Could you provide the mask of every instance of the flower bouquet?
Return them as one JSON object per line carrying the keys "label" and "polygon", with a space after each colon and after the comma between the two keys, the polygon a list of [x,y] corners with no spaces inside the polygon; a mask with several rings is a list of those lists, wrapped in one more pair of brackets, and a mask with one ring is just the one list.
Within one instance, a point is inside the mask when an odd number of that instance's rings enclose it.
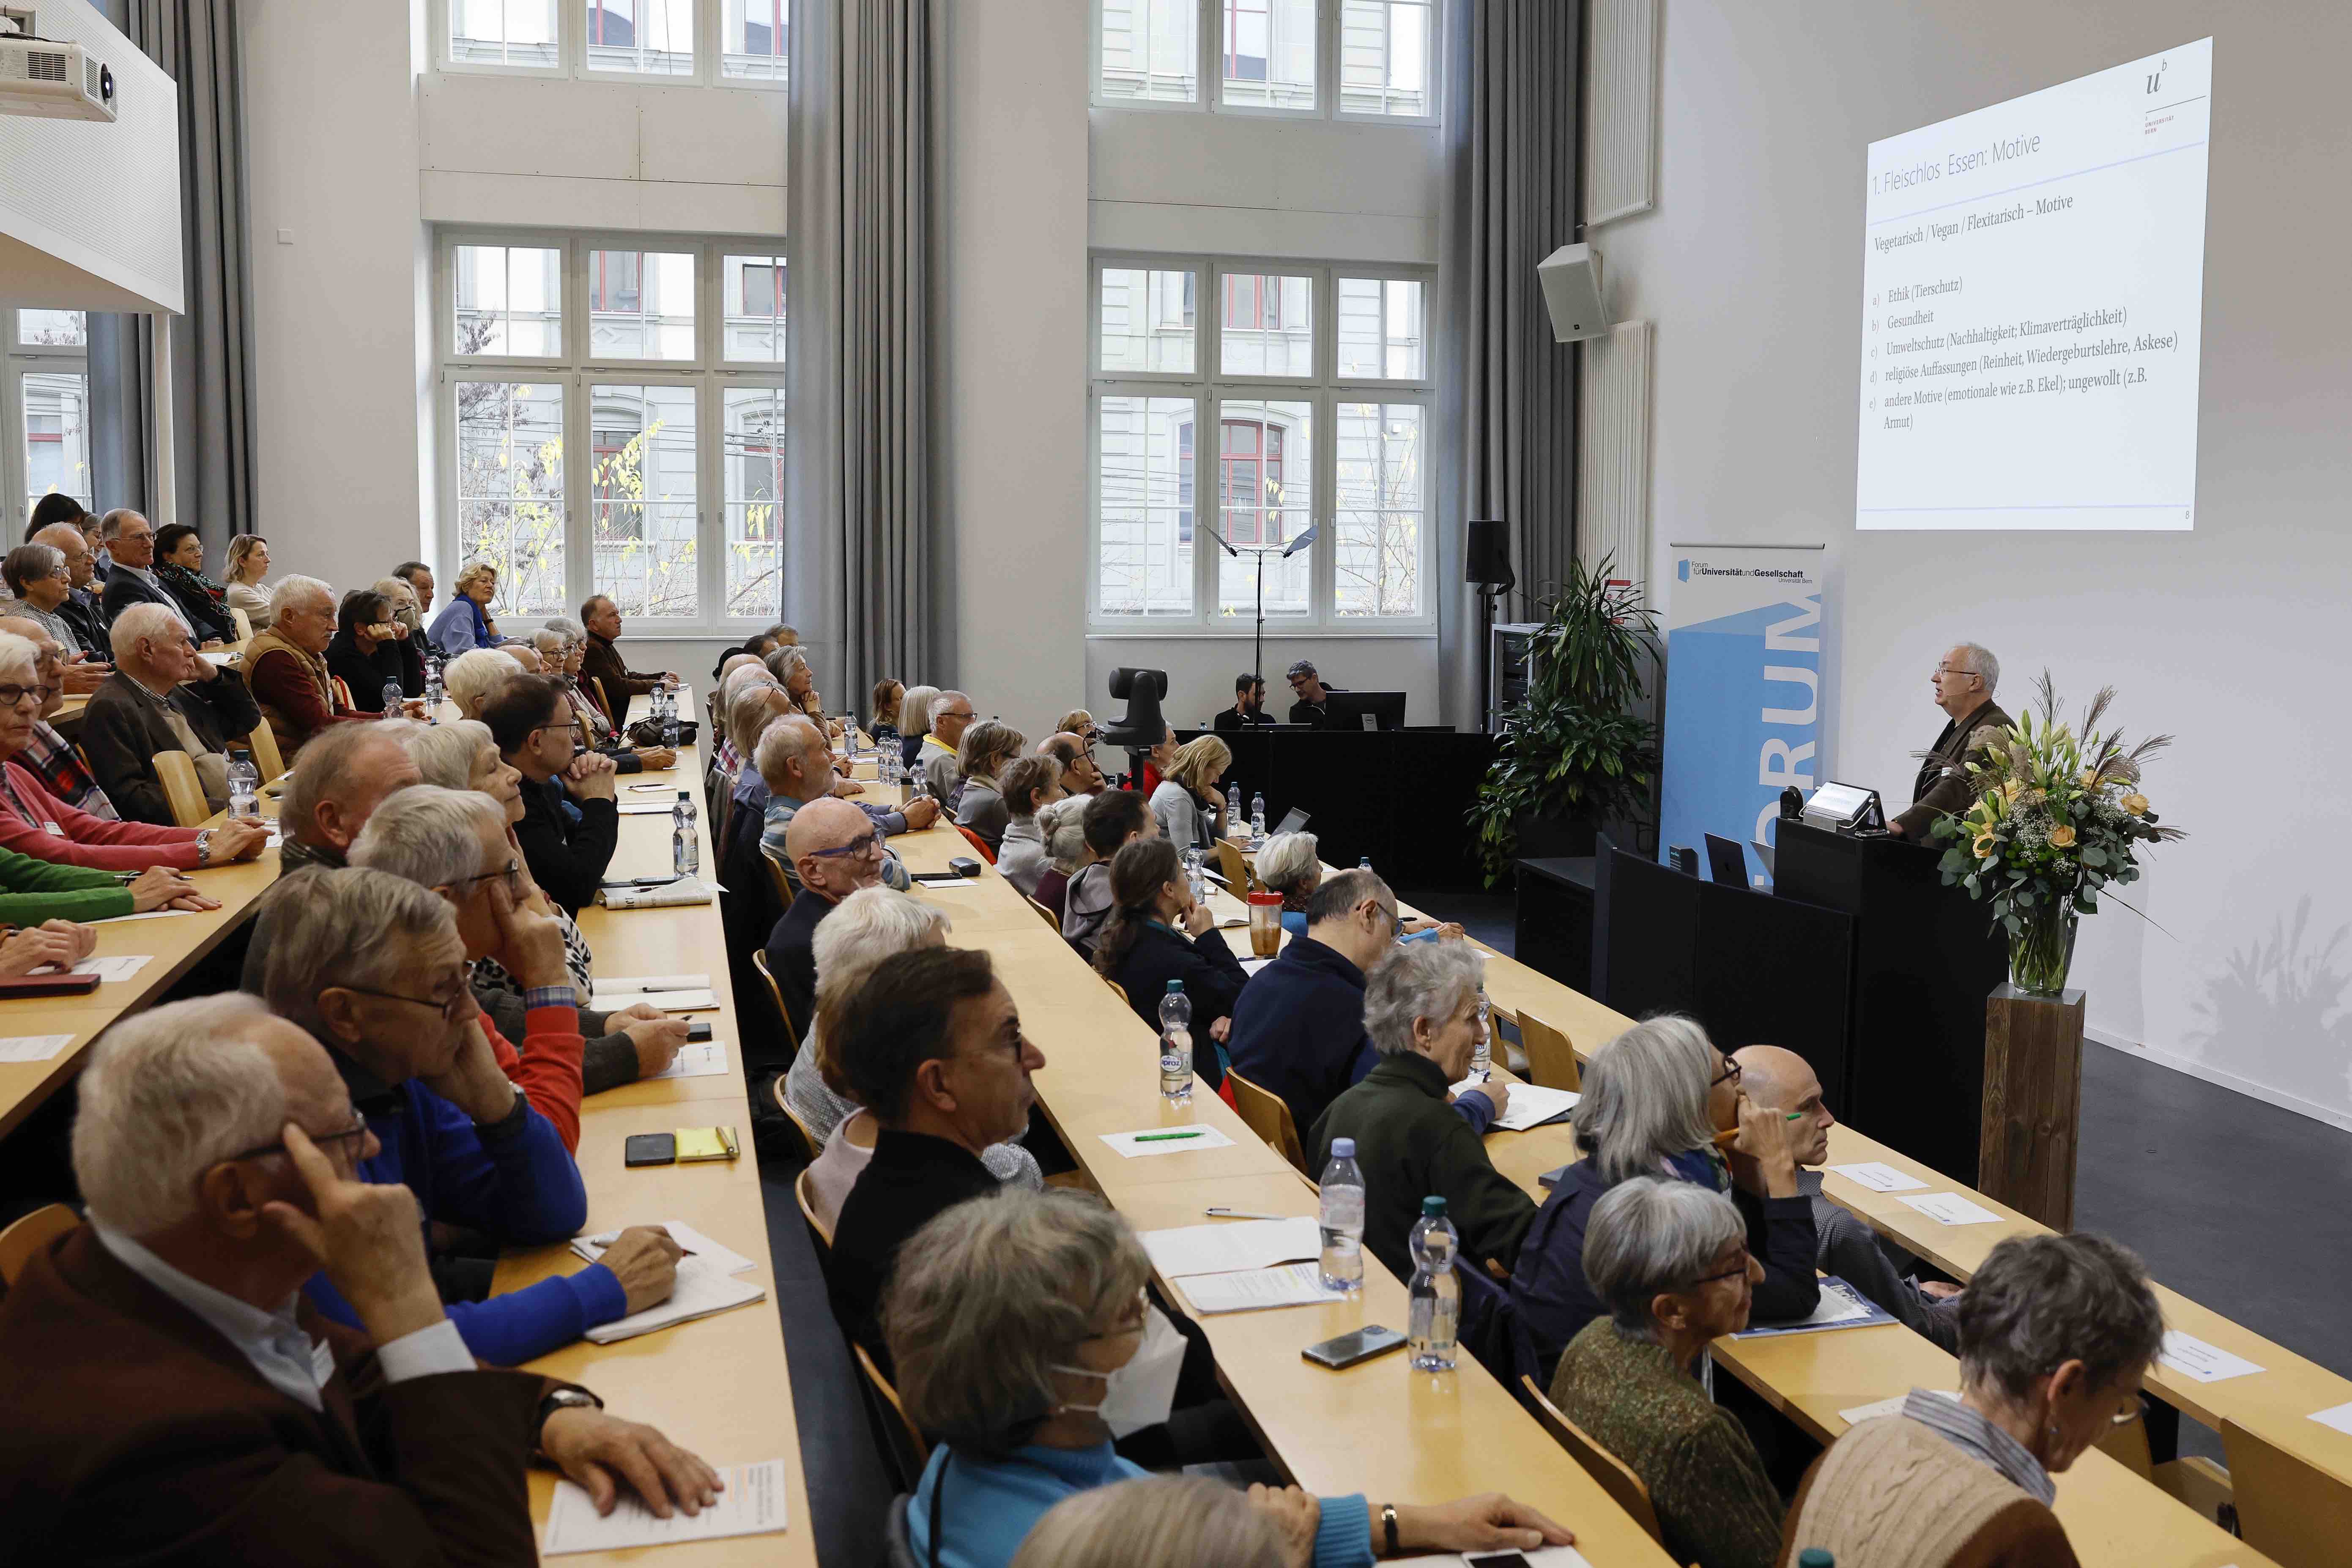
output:
{"label": "flower bouquet", "polygon": [[2084,717],[2080,736],[2060,719],[2061,703],[2046,669],[2033,707],[1967,766],[1976,802],[1965,814],[1941,816],[1931,827],[1935,838],[1952,841],[1939,863],[1943,882],[1965,886],[1971,897],[1987,902],[2011,942],[2011,981],[2020,992],[2053,996],[2064,989],[2077,919],[2096,912],[2100,890],[2138,879],[2136,846],[2181,838],[2181,829],[2161,826],[2139,787],[2144,761],[2170,743],[2171,736],[2151,736],[2127,747],[2120,731],[2102,732],[2097,726],[2116,694],[2112,687],[2100,690]]}

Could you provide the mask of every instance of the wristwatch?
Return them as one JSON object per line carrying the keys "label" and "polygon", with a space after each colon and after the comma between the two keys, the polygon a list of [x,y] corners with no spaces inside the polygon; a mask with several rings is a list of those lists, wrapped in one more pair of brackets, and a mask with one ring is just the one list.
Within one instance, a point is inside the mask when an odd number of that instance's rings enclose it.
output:
{"label": "wristwatch", "polygon": [[513,1085],[513,1100],[507,1113],[493,1121],[476,1121],[475,1126],[478,1132],[488,1134],[510,1131],[519,1127],[523,1121],[529,1104],[527,1093],[520,1085]]}
{"label": "wristwatch", "polygon": [[200,868],[209,866],[211,845],[215,829],[204,829],[199,832],[196,843]]}
{"label": "wristwatch", "polygon": [[[557,1410],[568,1408],[589,1408],[603,1410],[604,1404],[600,1397],[583,1389],[574,1388],[558,1388],[550,1393],[540,1404],[534,1432],[542,1431],[547,1421]],[[541,1447],[535,1435],[534,1447]]]}
{"label": "wristwatch", "polygon": [[1398,1554],[1400,1549],[1397,1511],[1394,1503],[1383,1503],[1381,1511],[1385,1538],[1385,1547],[1384,1555],[1392,1556]]}

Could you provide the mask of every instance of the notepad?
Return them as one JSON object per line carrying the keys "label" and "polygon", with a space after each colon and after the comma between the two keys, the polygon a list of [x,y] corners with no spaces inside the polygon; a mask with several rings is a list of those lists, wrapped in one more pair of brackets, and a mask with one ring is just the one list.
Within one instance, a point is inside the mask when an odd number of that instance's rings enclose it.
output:
{"label": "notepad", "polygon": [[645,1005],[664,1012],[687,1012],[716,1009],[720,1005],[712,990],[683,990],[631,992],[615,989],[608,991],[600,986],[592,993],[592,1005],[600,1010],[618,1011],[635,1005]]}
{"label": "notepad", "polygon": [[[1150,1128],[1129,1132],[1102,1134],[1100,1139],[1124,1156],[1132,1157],[1181,1153],[1232,1146],[1233,1141],[1215,1127],[1202,1124],[1187,1127]],[[1169,1134],[1192,1134],[1171,1138]]]}
{"label": "notepad", "polygon": [[[755,1267],[754,1260],[723,1246],[694,1227],[676,1219],[652,1222],[660,1226],[687,1253],[704,1258],[728,1274],[740,1274]],[[588,1262],[599,1261],[606,1248],[619,1237],[619,1228],[573,1239],[570,1249]]]}
{"label": "notepad", "polygon": [[150,962],[152,955],[107,955],[85,958],[74,965],[69,973],[79,974],[94,974],[100,976],[102,982],[117,982],[130,979]]}
{"label": "notepad", "polygon": [[72,1034],[0,1038],[0,1063],[27,1063],[54,1059],[75,1037]]}
{"label": "notepad", "polygon": [[1854,1288],[1837,1277],[1822,1278],[1816,1309],[1803,1320],[1790,1323],[1752,1326],[1731,1336],[1737,1338],[1769,1337],[1846,1328],[1858,1328],[1895,1321],[1890,1314],[1863,1297]]}
{"label": "notepad", "polygon": [[1146,1231],[1139,1237],[1157,1271],[1166,1279],[1208,1274],[1266,1269],[1286,1262],[1320,1258],[1321,1227],[1314,1215],[1275,1220],[1228,1222]]}
{"label": "notepad", "polygon": [[724,1484],[716,1502],[691,1518],[673,1505],[671,1518],[662,1520],[625,1487],[610,1516],[599,1516],[587,1491],[568,1479],[558,1479],[542,1544],[544,1555],[610,1551],[779,1531],[787,1528],[787,1461],[780,1458],[755,1464],[714,1467]]}
{"label": "notepad", "polygon": [[[1908,1399],[1905,1394],[1854,1407],[1841,1410],[1837,1412],[1841,1419],[1851,1425],[1872,1419],[1900,1414]],[[1959,1396],[1955,1391],[1931,1390],[1937,1396],[1957,1402]]]}
{"label": "notepad", "polygon": [[1271,957],[1253,957],[1240,959],[1241,966],[1246,974],[1254,976],[1276,960]]}
{"label": "notepad", "polygon": [[2210,1383],[2258,1373],[2265,1370],[2257,1364],[2177,1330],[2165,1331],[2158,1360],[2167,1367],[2200,1383]]}
{"label": "notepad", "polygon": [[597,1343],[613,1343],[762,1300],[766,1293],[762,1287],[733,1277],[725,1268],[698,1255],[679,1258],[672,1293],[667,1300],[644,1310],[587,1330],[585,1337]]}
{"label": "notepad", "polygon": [[[1578,1103],[1581,1095],[1518,1080],[1509,1085],[1506,1110],[1491,1125],[1507,1131],[1526,1131],[1567,1115]],[[1486,1090],[1492,1087],[1488,1082],[1472,1076],[1450,1086],[1454,1096],[1474,1090]]]}
{"label": "notepad", "polygon": [[724,1043],[715,1040],[687,1043],[667,1068],[660,1072],[649,1075],[639,1081],[717,1076],[729,1072],[730,1063]]}
{"label": "notepad", "polygon": [[678,974],[623,977],[598,977],[593,982],[593,991],[600,997],[608,991],[636,994],[687,990],[709,990],[712,977],[708,973],[682,973]]}
{"label": "notepad", "polygon": [[623,816],[644,815],[669,815],[675,808],[675,800],[654,799],[650,800],[629,800],[617,802],[617,814]]}
{"label": "notepad", "polygon": [[1865,1162],[1826,1167],[1832,1172],[1869,1189],[1884,1193],[1923,1190],[1927,1184],[1883,1163]]}
{"label": "notepad", "polygon": [[605,888],[599,892],[599,900],[606,908],[619,910],[679,907],[711,903],[711,888],[697,879],[686,878],[663,885],[643,888]]}
{"label": "notepad", "polygon": [[1206,1314],[1316,1303],[1346,1299],[1345,1291],[1327,1289],[1320,1283],[1319,1262],[1305,1262],[1262,1269],[1201,1275],[1181,1279],[1176,1285],[1196,1311]]}
{"label": "notepad", "polygon": [[1948,1226],[1999,1223],[2001,1217],[1953,1193],[1936,1193],[1921,1196],[1902,1196],[1898,1200],[1922,1213]]}

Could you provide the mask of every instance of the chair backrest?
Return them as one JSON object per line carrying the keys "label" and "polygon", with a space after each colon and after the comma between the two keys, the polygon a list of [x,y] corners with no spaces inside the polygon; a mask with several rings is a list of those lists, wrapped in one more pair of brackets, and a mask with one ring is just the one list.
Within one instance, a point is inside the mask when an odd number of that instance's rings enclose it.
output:
{"label": "chair backrest", "polygon": [[798,889],[794,887],[785,868],[762,849],[761,858],[769,877],[780,908],[788,909],[797,896]]}
{"label": "chair backrest", "polygon": [[249,748],[260,777],[260,783],[266,784],[283,775],[286,770],[274,732],[266,721],[256,725],[244,742]]}
{"label": "chair backrest", "polygon": [[237,639],[240,643],[249,640],[254,634],[250,619],[247,610],[230,605],[228,612],[237,634]]}
{"label": "chair backrest", "polygon": [[1522,1324],[1507,1287],[1473,1258],[1458,1258],[1454,1271],[1460,1291],[1458,1341],[1506,1389],[1513,1386],[1517,1379],[1539,1375],[1540,1364],[1531,1336]]}
{"label": "chair backrest", "polygon": [[1132,1007],[1129,996],[1123,986],[1118,983],[1105,978],[1104,983],[1123,1005]]}
{"label": "chair backrest", "polygon": [[723,781],[725,777],[714,769],[706,777],[706,798],[708,805],[710,840],[714,858],[723,853],[730,833],[734,805],[731,787],[714,787],[712,781]]}
{"label": "chair backrest", "polygon": [[33,1255],[82,1223],[79,1215],[65,1204],[52,1204],[24,1215],[0,1230],[0,1286],[12,1286]]}
{"label": "chair backrest", "polygon": [[617,730],[626,731],[628,723],[628,712],[632,698],[624,686],[596,677],[597,687],[607,714]]}
{"label": "chair backrest", "polygon": [[1527,1055],[1529,1079],[1538,1086],[1574,1092],[1580,1089],[1580,1068],[1569,1037],[1562,1031],[1521,1009],[1517,1014],[1522,1046]]}
{"label": "chair backrest", "polygon": [[166,750],[152,753],[151,759],[176,824],[183,827],[199,826],[210,816],[211,811],[192,758],[183,750]]}
{"label": "chair backrest", "polygon": [[956,829],[987,864],[993,865],[996,859],[995,852],[989,847],[985,840],[971,828],[957,823]]}
{"label": "chair backrest", "polygon": [[821,1152],[822,1142],[814,1131],[789,1102],[785,1089],[786,1073],[774,1073],[771,1082],[772,1102],[777,1110],[793,1129],[804,1161],[812,1163]]}
{"label": "chair backrest", "polygon": [[864,1346],[852,1344],[860,1370],[878,1405],[885,1442],[900,1471],[902,1483],[911,1489],[929,1461],[929,1445],[913,1424],[888,1379],[883,1375]]}
{"label": "chair backrest", "polygon": [[800,1047],[799,1037],[781,995],[781,992],[769,968],[763,949],[754,949],[752,955],[753,963],[773,1005],[786,1047],[786,1066],[798,1054]]}
{"label": "chair backrest", "polygon": [[2287,1568],[2316,1568],[2343,1563],[2347,1540],[2352,1540],[2352,1488],[2265,1438],[2226,1420],[2221,1434],[2237,1511],[2240,1532],[2246,1543]]}
{"label": "chair backrest", "polygon": [[1061,921],[1052,910],[1033,896],[1027,896],[1026,900],[1029,905],[1057,935],[1060,931]]}
{"label": "chair backrest", "polygon": [[794,1180],[794,1195],[802,1215],[814,1243],[821,1266],[829,1262],[834,1235],[818,1215],[812,1188],[810,1169],[804,1166]]}
{"label": "chair backrest", "polygon": [[726,740],[726,733],[718,701],[718,693],[715,689],[705,695],[704,703],[708,722],[708,729],[714,747]]}
{"label": "chair backrest", "polygon": [[1268,1145],[1283,1154],[1300,1173],[1307,1173],[1306,1159],[1287,1102],[1230,1068],[1224,1077],[1233,1087],[1234,1107],[1244,1121]]}
{"label": "chair backrest", "polygon": [[1218,838],[1213,842],[1220,870],[1229,883],[1229,890],[1237,898],[1244,897],[1254,884],[1245,858],[1239,847],[1227,838]]}
{"label": "chair backrest", "polygon": [[1653,1539],[1664,1542],[1645,1484],[1628,1466],[1584,1432],[1549,1399],[1532,1376],[1521,1375],[1524,1401],[1541,1425]]}

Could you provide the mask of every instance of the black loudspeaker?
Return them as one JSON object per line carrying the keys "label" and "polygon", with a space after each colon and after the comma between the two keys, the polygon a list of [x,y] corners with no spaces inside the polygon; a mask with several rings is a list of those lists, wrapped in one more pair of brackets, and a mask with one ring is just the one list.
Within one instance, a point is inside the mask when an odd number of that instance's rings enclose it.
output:
{"label": "black loudspeaker", "polygon": [[1499,586],[1507,590],[1516,584],[1516,577],[1508,560],[1508,540],[1507,524],[1499,520],[1470,520],[1466,522],[1465,578],[1467,584]]}

